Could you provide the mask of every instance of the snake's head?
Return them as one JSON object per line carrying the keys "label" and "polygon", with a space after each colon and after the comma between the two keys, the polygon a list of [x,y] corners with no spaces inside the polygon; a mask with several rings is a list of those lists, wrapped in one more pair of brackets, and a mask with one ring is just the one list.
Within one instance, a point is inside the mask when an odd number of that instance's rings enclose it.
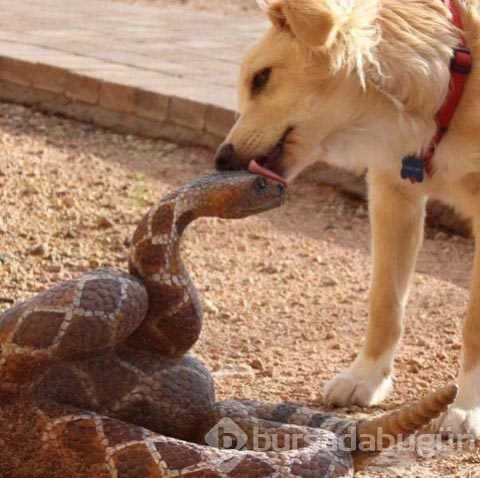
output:
{"label": "snake's head", "polygon": [[258,214],[281,206],[286,201],[286,189],[284,185],[272,179],[259,176],[243,171],[233,171],[235,172],[218,173],[210,177],[212,189],[208,199],[209,206],[208,208],[214,216],[231,219],[242,218],[252,215]]}

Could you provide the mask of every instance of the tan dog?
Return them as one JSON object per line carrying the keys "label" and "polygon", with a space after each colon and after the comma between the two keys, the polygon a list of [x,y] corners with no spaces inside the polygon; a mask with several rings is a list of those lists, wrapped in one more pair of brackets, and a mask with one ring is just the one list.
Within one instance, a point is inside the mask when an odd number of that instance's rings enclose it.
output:
{"label": "tan dog", "polygon": [[[351,404],[370,405],[382,400],[390,388],[394,353],[402,332],[402,320],[409,286],[423,234],[424,214],[427,197],[434,197],[447,201],[472,218],[476,237],[480,239],[480,69],[474,69],[468,80],[466,91],[448,133],[439,146],[433,160],[435,174],[418,185],[400,179],[402,158],[413,153],[420,153],[429,143],[435,131],[434,117],[446,97],[450,79],[449,62],[460,37],[451,20],[450,12],[440,0],[264,0],[263,4],[273,25],[247,57],[242,68],[239,89],[240,117],[216,157],[217,169],[245,168],[253,157],[265,167],[290,180],[312,162],[320,160],[355,171],[368,170],[374,262],[368,333],[364,346],[351,367],[326,384],[326,401],[339,405]],[[470,305],[464,327],[463,365],[459,377],[460,392],[457,401],[440,425],[459,433],[473,433],[480,439],[480,250],[477,246]],[[468,46],[480,63],[479,22],[473,1],[459,2]]]}

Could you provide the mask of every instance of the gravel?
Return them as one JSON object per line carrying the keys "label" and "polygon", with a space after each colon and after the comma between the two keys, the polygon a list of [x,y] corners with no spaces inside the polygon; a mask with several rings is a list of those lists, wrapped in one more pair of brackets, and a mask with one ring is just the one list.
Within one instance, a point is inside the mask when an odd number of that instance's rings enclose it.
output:
{"label": "gravel", "polygon": [[[367,298],[370,279],[369,232],[365,206],[329,188],[308,181],[308,175],[290,188],[290,200],[283,209],[239,221],[200,219],[187,232],[184,247],[184,258],[206,305],[204,330],[195,350],[215,373],[219,398],[243,397],[277,401],[287,400],[320,406],[322,384],[350,363],[362,341],[367,319]],[[99,266],[127,267],[128,244],[135,225],[150,206],[168,191],[201,174],[208,173],[212,166],[211,153],[205,150],[118,134],[54,116],[47,116],[19,106],[0,104],[0,310],[58,282]],[[396,388],[392,396],[380,409],[391,409],[455,378],[461,341],[460,326],[468,298],[467,288],[473,249],[471,241],[443,234],[428,231],[414,283],[403,344],[397,362]],[[455,472],[457,465],[464,470],[479,466],[476,453],[443,453],[434,458],[418,460],[414,452],[378,458],[365,476],[466,476]],[[356,407],[340,411],[355,414],[367,411]]]}

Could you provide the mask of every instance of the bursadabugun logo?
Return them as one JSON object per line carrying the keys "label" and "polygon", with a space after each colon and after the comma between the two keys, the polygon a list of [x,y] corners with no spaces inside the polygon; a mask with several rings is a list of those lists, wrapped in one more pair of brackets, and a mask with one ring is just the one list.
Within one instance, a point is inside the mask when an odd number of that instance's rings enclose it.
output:
{"label": "bursadabugun logo", "polygon": [[234,470],[240,463],[244,459],[244,455],[237,451],[245,451],[248,440],[246,433],[230,418],[223,418],[206,434],[205,439],[206,443],[212,448],[209,451],[209,458],[219,471],[223,473],[228,473]]}
{"label": "bursadabugun logo", "polygon": [[383,432],[383,428],[378,428],[374,434],[362,434],[358,437],[356,426],[344,431],[340,436],[326,430],[322,434],[316,433],[307,433],[303,434],[289,433],[284,434],[266,433],[264,429],[255,427],[251,430],[249,449],[247,445],[249,438],[244,431],[230,418],[223,418],[206,434],[205,441],[210,447],[207,452],[209,458],[219,471],[223,473],[228,473],[234,470],[248,454],[239,452],[250,450],[254,452],[264,453],[273,452],[280,453],[299,449],[321,443],[321,448],[325,450],[338,451],[349,453],[353,451],[370,452],[380,452],[394,449],[398,452],[414,452],[418,457],[431,458],[440,453],[455,451],[474,451],[476,447],[475,437],[469,434],[453,434],[449,428],[441,428],[437,434],[421,433],[412,435],[406,438],[400,434],[396,436]]}

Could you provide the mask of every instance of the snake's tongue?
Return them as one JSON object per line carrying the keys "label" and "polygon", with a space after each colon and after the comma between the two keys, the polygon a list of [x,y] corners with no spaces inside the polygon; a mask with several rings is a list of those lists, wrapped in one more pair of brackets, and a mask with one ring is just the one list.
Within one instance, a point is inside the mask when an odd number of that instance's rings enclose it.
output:
{"label": "snake's tongue", "polygon": [[280,183],[285,187],[287,186],[287,182],[284,178],[272,171],[262,166],[255,160],[251,160],[248,167],[248,171],[254,174],[260,175],[268,179],[276,181]]}

